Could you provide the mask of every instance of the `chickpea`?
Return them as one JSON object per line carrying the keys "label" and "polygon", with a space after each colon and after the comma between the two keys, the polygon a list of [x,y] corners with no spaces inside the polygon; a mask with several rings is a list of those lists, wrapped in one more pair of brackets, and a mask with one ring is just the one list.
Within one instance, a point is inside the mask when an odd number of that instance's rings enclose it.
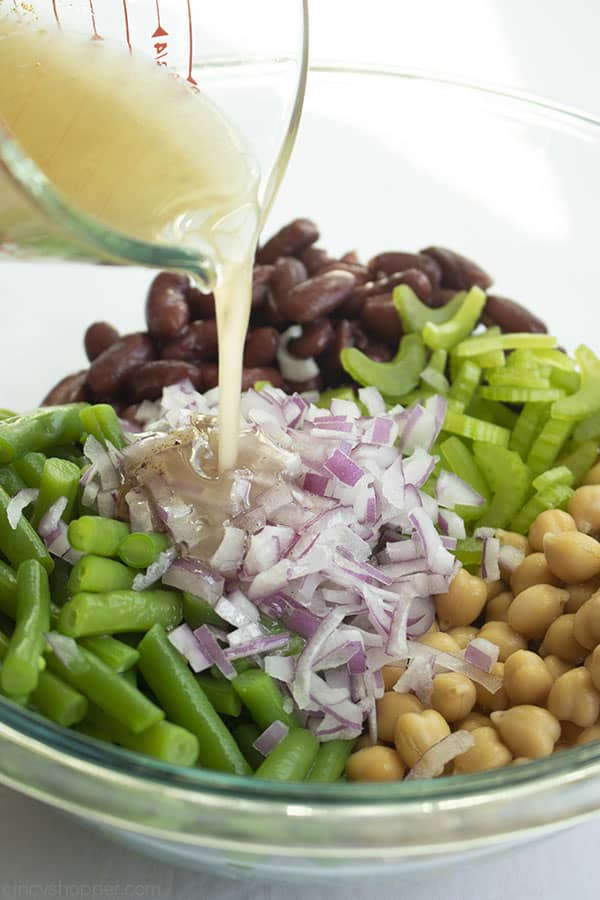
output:
{"label": "chickpea", "polygon": [[487,596],[487,603],[488,603],[501,593],[505,591],[506,589],[504,582],[501,580],[497,580],[492,582],[486,582]]}
{"label": "chickpea", "polygon": [[574,584],[566,585],[565,588],[569,593],[569,598],[564,610],[567,613],[576,613],[581,606],[600,588],[600,578],[596,577],[585,582]]}
{"label": "chickpea", "polygon": [[396,722],[395,735],[395,744],[399,755],[406,766],[412,767],[423,754],[427,750],[450,733],[450,729],[444,718],[436,711],[431,708],[419,713],[411,712],[401,715]]}
{"label": "chickpea", "polygon": [[504,662],[510,655],[518,650],[527,648],[527,642],[525,638],[512,628],[510,624],[505,622],[489,621],[484,624],[478,633],[478,637],[484,638],[495,644],[499,649],[499,661]]}
{"label": "chickpea", "polygon": [[576,745],[581,745],[600,740],[600,725],[596,724],[583,730],[575,742]]}
{"label": "chickpea", "polygon": [[462,730],[471,731],[481,727],[491,727],[491,720],[488,716],[478,712],[472,711],[463,719],[453,724],[454,730]]}
{"label": "chickpea", "polygon": [[385,691],[391,691],[396,683],[407,668],[403,665],[389,665],[383,667],[381,671],[383,679]]}
{"label": "chickpea", "polygon": [[566,672],[571,670],[572,666],[551,653],[543,659],[544,664],[554,680],[555,680]]}
{"label": "chickpea", "polygon": [[515,596],[507,614],[508,625],[519,634],[528,639],[541,639],[554,620],[559,617],[569,597],[568,592],[557,587],[547,584],[538,584],[527,588]]}
{"label": "chickpea", "polygon": [[580,608],[575,615],[573,633],[576,640],[584,647],[590,650],[594,648],[600,641],[600,590],[591,596]]}
{"label": "chickpea", "polygon": [[435,595],[435,600],[437,613],[440,619],[452,626],[469,625],[479,616],[485,604],[487,597],[487,590],[485,582],[480,577],[469,574],[464,568],[458,571],[451,583],[447,593]]}
{"label": "chickpea", "polygon": [[590,655],[585,659],[585,665],[588,670],[589,671],[595,688],[600,691],[600,645],[598,645]]}
{"label": "chickpea", "polygon": [[546,534],[544,541],[544,554],[551,572],[558,578],[565,582],[573,582],[584,581],[600,573],[600,543],[590,536],[579,532],[563,532],[559,534]]}
{"label": "chickpea", "polygon": [[353,752],[357,752],[357,751],[362,749],[380,745],[378,741],[374,745],[368,732],[359,736],[354,745]]}
{"label": "chickpea", "polygon": [[346,773],[349,779],[353,781],[384,782],[401,780],[405,774],[406,768],[396,751],[392,747],[375,746],[364,748],[352,753],[346,764]]}
{"label": "chickpea", "polygon": [[451,654],[459,654],[461,648],[450,634],[443,632],[429,633],[419,638],[418,642],[438,650]]}
{"label": "chickpea", "polygon": [[472,626],[458,626],[450,629],[447,633],[455,640],[458,645],[460,650],[464,650],[470,641],[477,637],[478,629]]}
{"label": "chickpea", "polygon": [[500,543],[501,548],[507,546],[509,546],[522,551],[525,557],[532,552],[527,537],[519,533],[509,531],[502,529],[496,529],[496,536]]}
{"label": "chickpea", "polygon": [[537,706],[545,704],[554,681],[544,662],[537,654],[527,650],[519,650],[511,655],[507,660],[504,667],[504,687],[509,700],[516,705],[524,704]]}
{"label": "chickpea", "polygon": [[584,485],[593,485],[600,484],[600,462],[594,465],[588,472],[584,479]]}
{"label": "chickpea", "polygon": [[543,550],[543,542],[544,536],[548,533],[556,534],[567,531],[577,531],[577,526],[573,517],[568,513],[558,509],[550,509],[539,514],[529,530],[529,540],[532,550],[539,552]]}
{"label": "chickpea", "polygon": [[521,765],[523,764],[531,761],[529,758],[522,756],[516,758],[512,761],[512,765]]}
{"label": "chickpea", "polygon": [[543,584],[560,585],[559,579],[551,572],[545,557],[544,553],[532,553],[525,558],[521,564],[514,569],[510,578],[510,584],[513,594],[516,595],[527,588],[534,585]]}
{"label": "chickpea", "polygon": [[571,722],[563,721],[561,724],[561,732],[560,743],[565,746],[569,747],[576,743],[580,735],[584,729]]}
{"label": "chickpea", "polygon": [[510,751],[501,741],[497,731],[492,727],[482,727],[474,730],[471,733],[475,742],[474,746],[454,759],[454,774],[463,774],[482,771],[507,766],[512,762],[512,755]]}
{"label": "chickpea", "polygon": [[551,688],[547,703],[548,710],[560,720],[566,720],[585,728],[595,723],[600,714],[600,694],[596,690],[593,684],[590,672],[584,667],[572,669],[559,677]]}
{"label": "chickpea", "polygon": [[461,673],[450,672],[436,675],[433,680],[433,689],[431,699],[431,707],[441,714],[448,723],[452,723],[464,718],[472,711],[476,701],[476,692],[474,684],[468,677]]}
{"label": "chickpea", "polygon": [[491,674],[498,676],[502,681],[501,687],[494,693],[489,692],[482,684],[476,684],[477,705],[485,710],[502,710],[508,707],[510,702],[503,683],[504,677],[504,662],[496,662],[491,670]]}
{"label": "chickpea", "polygon": [[485,613],[486,621],[500,621],[507,622],[507,617],[508,609],[513,600],[513,594],[509,591],[504,591],[497,595],[486,604]]}
{"label": "chickpea", "polygon": [[385,693],[380,699],[376,701],[378,738],[382,741],[393,743],[395,726],[399,715],[410,712],[420,712],[425,708],[415,695],[404,693],[399,693],[392,690]]}
{"label": "chickpea", "polygon": [[600,484],[594,484],[580,487],[576,490],[570,499],[568,505],[568,509],[576,524],[577,529],[581,532],[588,534],[596,533],[600,528]]}
{"label": "chickpea", "polygon": [[532,705],[518,705],[504,711],[492,712],[490,717],[494,725],[498,730],[502,739],[513,755],[518,756],[525,756],[533,759],[542,757],[551,754],[561,734],[560,724],[557,718],[546,709]]}
{"label": "chickpea", "polygon": [[549,654],[555,655],[566,662],[574,663],[579,660],[583,659],[586,654],[586,649],[582,647],[574,637],[574,628],[575,614],[564,614],[555,619],[548,629],[540,646],[539,651],[540,656],[544,657]]}

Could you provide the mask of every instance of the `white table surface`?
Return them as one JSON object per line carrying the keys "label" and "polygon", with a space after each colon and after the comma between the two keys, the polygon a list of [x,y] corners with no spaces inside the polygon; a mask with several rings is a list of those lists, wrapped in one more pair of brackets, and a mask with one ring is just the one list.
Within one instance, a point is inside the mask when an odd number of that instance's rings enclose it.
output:
{"label": "white table surface", "polygon": [[[597,896],[600,877],[600,818],[533,845],[426,880],[394,882],[377,890],[375,884],[356,888],[352,884],[289,886],[229,881],[206,874],[193,874],[130,852],[40,804],[0,787],[0,898],[147,897],[174,900],[246,898],[250,900],[342,900],[366,900],[379,893],[416,900],[506,900],[556,900],[568,895],[584,900]],[[421,0],[416,4],[398,0],[313,0],[313,52],[320,58],[352,59],[428,69],[541,94],[600,115],[600,58],[596,50],[600,29],[600,5],[584,0],[482,0]]]}

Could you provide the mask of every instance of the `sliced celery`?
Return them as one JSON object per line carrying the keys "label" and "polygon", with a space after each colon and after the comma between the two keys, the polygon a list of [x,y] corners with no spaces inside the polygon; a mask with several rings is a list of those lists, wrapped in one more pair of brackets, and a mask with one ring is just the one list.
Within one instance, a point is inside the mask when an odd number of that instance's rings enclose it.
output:
{"label": "sliced celery", "polygon": [[436,392],[444,396],[448,393],[449,387],[449,383],[445,375],[430,365],[429,365],[421,372],[421,381],[430,387]]}
{"label": "sliced celery", "polygon": [[517,388],[513,387],[489,386],[485,386],[480,389],[480,395],[482,398],[510,403],[547,403],[557,401],[564,397],[564,391],[556,389]]}
{"label": "sliced celery", "polygon": [[550,349],[555,347],[557,342],[556,338],[550,335],[534,333],[509,333],[496,336],[471,337],[468,341],[464,341],[456,347],[454,352],[459,356],[470,357],[483,353],[498,350],[525,349]]}
{"label": "sliced celery", "polygon": [[479,287],[475,286],[469,290],[460,307],[451,318],[442,323],[433,322],[430,317],[423,329],[422,335],[424,343],[433,350],[442,349],[448,350],[455,346],[469,336],[478,321],[486,301],[486,295]]}
{"label": "sliced celery", "polygon": [[494,423],[510,430],[515,426],[518,417],[516,412],[501,403],[483,399],[480,397],[475,397],[468,409],[468,414]]}
{"label": "sliced celery", "polygon": [[476,418],[447,410],[443,427],[445,431],[475,440],[483,441],[507,447],[510,437],[510,430]]}
{"label": "sliced celery", "polygon": [[583,442],[589,440],[600,440],[600,410],[578,424],[574,432],[573,437],[576,442]]}
{"label": "sliced celery", "polygon": [[460,308],[466,296],[465,291],[457,293],[445,306],[434,309],[425,305],[408,285],[398,285],[393,292],[393,301],[401,321],[404,332],[409,333],[416,332],[420,334],[427,323],[441,324],[450,320]]}
{"label": "sliced celery", "polygon": [[574,393],[557,401],[554,405],[552,413],[555,418],[581,420],[600,410],[600,359],[586,346],[582,345],[576,350],[575,355],[580,368],[581,376],[581,387]]}
{"label": "sliced celery", "polygon": [[321,392],[319,399],[316,404],[320,408],[329,409],[333,399],[341,399],[348,400],[361,405],[352,388],[348,386],[343,386],[337,388],[331,389]]}
{"label": "sliced celery", "polygon": [[464,360],[461,364],[448,392],[448,398],[454,400],[463,405],[463,409],[467,407],[472,400],[478,387],[481,376],[481,368],[470,360]]}
{"label": "sliced celery", "polygon": [[550,381],[553,387],[563,389],[568,394],[573,394],[580,390],[581,384],[581,376],[576,371],[568,371],[556,368],[551,371]]}
{"label": "sliced celery", "polygon": [[457,475],[488,501],[491,497],[490,489],[484,476],[478,466],[473,455],[467,446],[457,437],[453,436],[444,440],[439,447],[441,457],[446,467],[452,472]]}
{"label": "sliced celery", "polygon": [[550,367],[539,360],[535,352],[531,350],[514,350],[508,357],[506,362],[507,366],[522,369],[532,370],[548,376],[550,372]]}
{"label": "sliced celery", "polygon": [[527,388],[548,389],[551,387],[549,378],[539,374],[535,369],[519,368],[515,366],[508,366],[498,369],[491,369],[486,372],[486,378],[489,384],[493,386],[505,386],[519,388]]}
{"label": "sliced celery", "polygon": [[549,416],[549,406],[546,404],[534,403],[527,403],[523,408],[512,430],[509,447],[519,453],[523,459],[527,458],[536,436],[542,428]]}
{"label": "sliced celery", "polygon": [[502,349],[474,355],[475,356],[468,357],[475,363],[483,369],[496,368],[504,367],[506,364],[506,356]]}
{"label": "sliced celery", "polygon": [[358,383],[365,386],[371,385],[376,387],[385,397],[398,398],[413,390],[417,385],[426,362],[424,345],[418,334],[407,334],[401,340],[398,352],[390,362],[385,363],[373,361],[356,348],[345,348],[340,354],[340,360],[345,371]]}
{"label": "sliced celery", "polygon": [[597,441],[587,441],[580,444],[571,443],[557,462],[569,468],[573,474],[575,487],[579,486],[587,473],[598,460],[598,445]]}
{"label": "sliced celery", "polygon": [[561,465],[547,470],[535,478],[531,484],[536,492],[540,492],[552,485],[561,484],[565,484],[570,487],[573,484],[574,478],[573,472],[567,466]]}
{"label": "sliced celery", "polygon": [[573,489],[564,484],[554,484],[535,494],[522,508],[510,524],[510,531],[526,534],[538,515],[548,509],[564,508],[573,493]]}
{"label": "sliced celery", "polygon": [[527,457],[527,463],[534,477],[551,468],[558,455],[569,438],[573,425],[571,421],[559,420],[550,417],[546,422],[534,441]]}
{"label": "sliced celery", "polygon": [[566,371],[576,371],[576,362],[569,356],[565,353],[557,349],[549,350],[538,349],[533,351],[535,358],[543,364]]}
{"label": "sliced celery", "polygon": [[518,512],[525,501],[531,485],[531,473],[517,452],[493,444],[474,442],[473,449],[475,460],[483,472],[494,493],[491,503],[479,520],[479,524],[499,528],[505,527]]}
{"label": "sliced celery", "polygon": [[443,349],[440,349],[433,352],[429,361],[429,366],[439,372],[443,374],[445,373],[448,359],[448,355],[447,351]]}

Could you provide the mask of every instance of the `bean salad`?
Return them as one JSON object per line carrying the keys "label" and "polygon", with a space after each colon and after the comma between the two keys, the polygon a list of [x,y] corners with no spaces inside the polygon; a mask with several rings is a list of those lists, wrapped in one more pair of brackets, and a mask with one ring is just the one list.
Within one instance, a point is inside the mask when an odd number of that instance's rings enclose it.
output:
{"label": "bean salad", "polygon": [[[153,281],[146,300],[146,331],[123,335],[107,321],[92,322],[83,339],[90,367],[61,379],[32,413],[0,412],[0,691],[4,697],[79,733],[172,763],[283,781],[397,781],[470,773],[519,764],[600,738],[600,360],[585,345],[571,356],[525,306],[490,292],[493,279],[475,262],[447,248],[381,252],[364,263],[354,251],[336,259],[318,245],[319,232],[312,220],[296,218],[258,249],[253,274],[251,319],[244,351],[240,468],[216,478],[214,467],[218,358],[214,297],[199,292],[184,275],[162,272]],[[253,468],[259,444],[265,471]]]}

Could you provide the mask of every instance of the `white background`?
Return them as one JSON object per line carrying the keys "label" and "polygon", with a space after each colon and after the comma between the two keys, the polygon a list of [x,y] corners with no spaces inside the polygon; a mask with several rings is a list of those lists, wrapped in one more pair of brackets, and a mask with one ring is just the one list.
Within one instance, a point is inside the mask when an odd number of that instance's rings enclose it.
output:
{"label": "white background", "polygon": [[[0,788],[0,897],[100,897],[99,886],[107,885],[111,897],[142,896],[173,900],[246,898],[250,900],[366,900],[380,893],[393,897],[410,896],[412,900],[495,900],[509,896],[514,900],[557,900],[568,894],[586,900],[598,895],[600,821],[587,823],[549,840],[418,883],[394,881],[381,886],[356,887],[351,884],[287,886],[232,882],[186,872],[130,853],[33,801]],[[428,70],[540,94],[600,115],[600,4],[588,0],[397,0],[312,0],[313,58],[375,62]]]}

